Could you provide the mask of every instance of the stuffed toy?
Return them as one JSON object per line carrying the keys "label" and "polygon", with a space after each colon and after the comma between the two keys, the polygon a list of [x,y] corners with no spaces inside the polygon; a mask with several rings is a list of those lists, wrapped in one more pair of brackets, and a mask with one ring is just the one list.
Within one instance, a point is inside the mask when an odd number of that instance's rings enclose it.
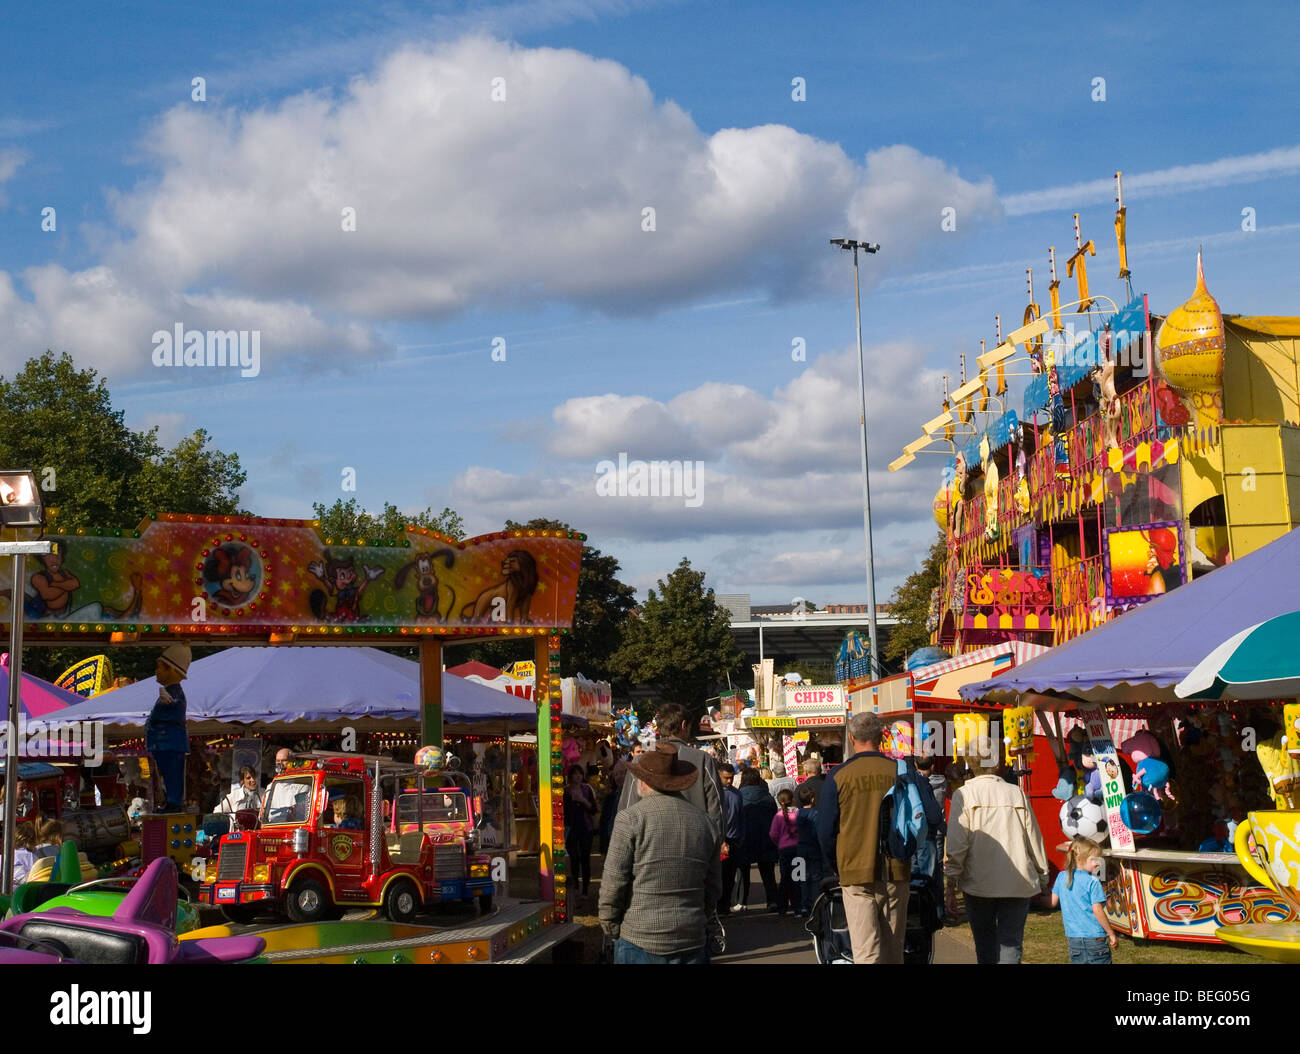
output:
{"label": "stuffed toy", "polygon": [[1106,361],[1096,368],[1096,382],[1099,393],[1099,399],[1103,420],[1104,435],[1107,448],[1116,448],[1119,444],[1119,431],[1121,411],[1115,380],[1115,361]]}
{"label": "stuffed toy", "polygon": [[1135,789],[1146,790],[1158,799],[1174,800],[1174,796],[1169,787],[1170,769],[1163,757],[1163,752],[1157,738],[1149,731],[1141,730],[1121,744],[1120,749],[1131,757],[1134,766],[1137,783]]}
{"label": "stuffed toy", "polygon": [[1092,754],[1088,753],[1083,755],[1081,759],[1082,766],[1088,773],[1083,794],[1090,801],[1095,803],[1103,801],[1102,775]]}
{"label": "stuffed toy", "polygon": [[1066,743],[1068,753],[1071,763],[1077,768],[1082,767],[1082,759],[1085,754],[1090,754],[1091,750],[1086,731],[1082,726],[1075,725],[1067,734]]}
{"label": "stuffed toy", "polygon": [[1169,767],[1163,760],[1145,756],[1139,757],[1133,754],[1137,787],[1150,793],[1158,799],[1164,798],[1173,802],[1174,796],[1169,787]]}
{"label": "stuffed toy", "polygon": [[566,769],[571,765],[576,763],[581,754],[581,749],[577,741],[569,737],[565,737],[562,742],[561,754]]}
{"label": "stuffed toy", "polygon": [[1062,801],[1066,801],[1075,796],[1077,784],[1076,770],[1071,766],[1066,766],[1058,769],[1058,782],[1052,793],[1053,797]]}
{"label": "stuffed toy", "polygon": [[1213,836],[1203,841],[1198,847],[1198,852],[1209,853],[1209,852],[1220,853],[1233,852],[1233,845],[1227,823],[1220,819],[1213,825]]}

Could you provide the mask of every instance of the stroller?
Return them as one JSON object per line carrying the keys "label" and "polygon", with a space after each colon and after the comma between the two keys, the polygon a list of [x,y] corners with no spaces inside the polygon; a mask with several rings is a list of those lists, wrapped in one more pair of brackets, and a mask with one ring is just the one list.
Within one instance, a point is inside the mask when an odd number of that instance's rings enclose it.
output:
{"label": "stroller", "polygon": [[[934,933],[944,925],[938,834],[933,834],[915,855],[910,879],[904,946],[904,965],[931,964],[934,952]],[[812,937],[818,964],[853,964],[852,952],[841,888],[828,885],[813,904],[805,929]]]}

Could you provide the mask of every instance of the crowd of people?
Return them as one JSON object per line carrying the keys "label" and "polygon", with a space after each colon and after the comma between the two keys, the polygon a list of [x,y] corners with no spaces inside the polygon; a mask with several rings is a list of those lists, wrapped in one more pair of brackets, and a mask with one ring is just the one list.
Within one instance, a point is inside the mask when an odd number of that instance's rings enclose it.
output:
{"label": "crowd of people", "polygon": [[[806,761],[801,782],[775,764],[770,771],[722,762],[686,742],[686,711],[670,703],[659,710],[660,737],[653,749],[620,761],[620,786],[602,843],[606,853],[599,895],[599,919],[614,948],[613,962],[700,963],[709,961],[710,934],[721,916],[743,912],[751,907],[751,872],[757,870],[768,912],[808,916],[822,893],[836,888],[842,900],[855,964],[903,963],[910,897],[933,894],[937,916],[955,922],[961,894],[979,964],[1021,963],[1025,924],[1032,899],[1049,894],[1049,868],[1044,840],[1027,795],[1009,771],[979,759],[958,759],[954,769],[966,778],[950,792],[948,776],[936,772],[932,757],[899,760],[880,751],[886,726],[873,714],[855,714],[847,727],[850,756],[827,774],[815,758]],[[1105,897],[1097,876],[1102,857],[1098,844],[1076,838],[1050,892],[1051,905],[1060,908],[1071,963],[1108,963],[1117,938],[1104,912]],[[922,850],[896,853],[885,798],[909,785],[927,820],[933,864],[933,886],[915,870]],[[573,807],[594,824],[595,803],[585,798]],[[589,881],[589,861],[575,867],[585,890]],[[580,771],[569,788],[581,786]]]}

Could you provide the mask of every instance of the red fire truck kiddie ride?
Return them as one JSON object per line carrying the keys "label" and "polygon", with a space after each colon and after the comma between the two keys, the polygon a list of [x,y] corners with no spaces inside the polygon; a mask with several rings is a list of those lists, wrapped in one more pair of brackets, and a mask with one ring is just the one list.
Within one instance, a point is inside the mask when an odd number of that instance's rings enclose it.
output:
{"label": "red fire truck kiddie ride", "polygon": [[245,922],[270,908],[300,923],[340,917],[347,907],[379,906],[392,922],[409,922],[422,907],[449,900],[477,900],[482,913],[490,910],[494,888],[488,855],[480,854],[474,803],[459,786],[428,788],[425,780],[445,780],[442,774],[381,758],[318,752],[301,756],[269,784],[256,829],[235,831],[221,837],[215,868],[210,866],[199,892],[199,902],[219,906],[231,922]]}

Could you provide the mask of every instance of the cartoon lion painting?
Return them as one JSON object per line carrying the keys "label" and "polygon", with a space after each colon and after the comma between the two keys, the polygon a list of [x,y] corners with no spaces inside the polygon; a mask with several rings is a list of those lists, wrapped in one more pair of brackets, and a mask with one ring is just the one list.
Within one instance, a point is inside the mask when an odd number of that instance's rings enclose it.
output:
{"label": "cartoon lion painting", "polygon": [[508,552],[501,565],[502,580],[479,593],[475,600],[461,609],[461,620],[471,622],[485,621],[526,623],[531,621],[529,611],[532,597],[538,585],[539,577],[534,557],[527,551],[520,549]]}

